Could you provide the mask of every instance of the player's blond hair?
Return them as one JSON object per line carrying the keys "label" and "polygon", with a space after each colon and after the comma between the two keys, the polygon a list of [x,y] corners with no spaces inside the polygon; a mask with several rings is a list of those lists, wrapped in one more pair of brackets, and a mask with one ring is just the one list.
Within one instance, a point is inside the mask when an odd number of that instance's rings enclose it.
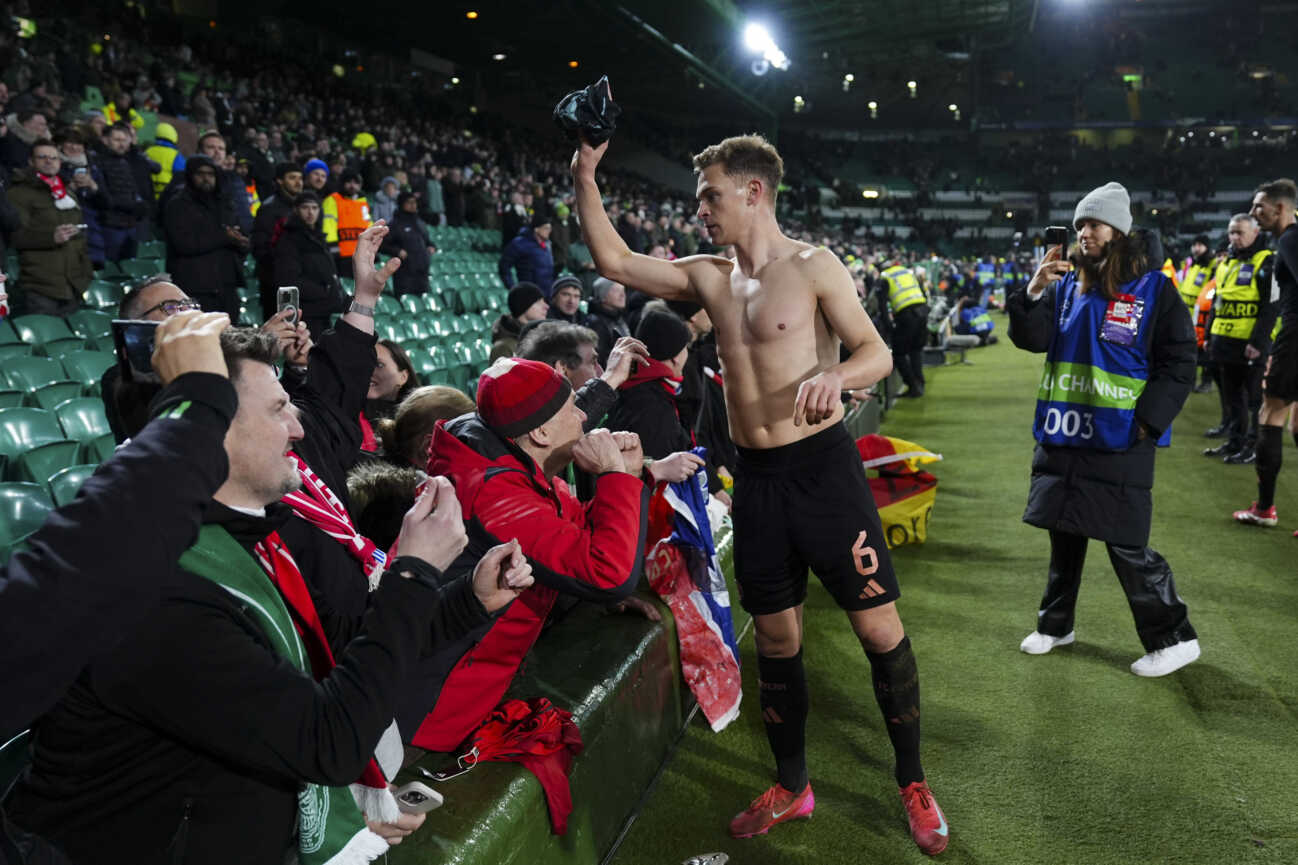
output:
{"label": "player's blond hair", "polygon": [[769,197],[771,204],[775,204],[778,188],[784,173],[783,161],[775,147],[761,135],[755,134],[730,137],[708,147],[693,157],[693,166],[696,173],[700,173],[709,166],[719,164],[724,165],[724,173],[730,178],[756,178],[762,181]]}

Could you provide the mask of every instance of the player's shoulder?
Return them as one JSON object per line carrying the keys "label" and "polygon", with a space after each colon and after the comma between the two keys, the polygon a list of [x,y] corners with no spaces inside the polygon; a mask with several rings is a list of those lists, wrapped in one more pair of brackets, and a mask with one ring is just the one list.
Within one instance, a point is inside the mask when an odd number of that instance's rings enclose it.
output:
{"label": "player's shoulder", "polygon": [[824,246],[816,246],[802,242],[795,242],[795,246],[786,256],[786,260],[812,284],[821,284],[827,282],[838,282],[848,271],[837,255]]}

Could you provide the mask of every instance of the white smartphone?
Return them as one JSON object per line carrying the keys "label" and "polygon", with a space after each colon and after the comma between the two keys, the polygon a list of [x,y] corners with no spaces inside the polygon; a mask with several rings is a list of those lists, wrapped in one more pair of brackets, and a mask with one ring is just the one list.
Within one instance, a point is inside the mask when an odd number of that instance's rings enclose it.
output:
{"label": "white smartphone", "polygon": [[426,813],[439,807],[445,802],[441,794],[419,781],[412,781],[398,788],[394,787],[392,791],[397,801],[399,809],[405,814],[417,814]]}
{"label": "white smartphone", "polygon": [[294,326],[298,323],[300,316],[300,308],[299,301],[300,295],[299,288],[295,286],[284,286],[277,289],[277,312],[281,312],[287,309],[292,309],[292,314],[285,320]]}

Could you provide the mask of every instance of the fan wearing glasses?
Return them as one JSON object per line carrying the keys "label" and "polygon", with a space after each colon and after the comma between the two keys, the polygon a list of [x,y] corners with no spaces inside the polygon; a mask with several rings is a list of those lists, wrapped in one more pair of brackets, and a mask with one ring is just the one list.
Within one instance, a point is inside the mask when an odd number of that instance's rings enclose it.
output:
{"label": "fan wearing glasses", "polygon": [[[190,297],[164,272],[146,278],[127,292],[118,309],[118,318],[132,320],[163,321],[180,312],[201,309],[200,302]],[[305,324],[291,321],[294,311],[290,309],[281,312],[267,321],[261,329],[276,336],[287,366],[300,372],[305,368],[312,343]],[[108,368],[101,380],[101,388],[108,420],[118,442],[124,441],[125,433],[120,417],[120,412],[145,411],[147,406],[122,405],[129,402],[129,394],[115,395],[119,372],[118,367],[114,365]]]}

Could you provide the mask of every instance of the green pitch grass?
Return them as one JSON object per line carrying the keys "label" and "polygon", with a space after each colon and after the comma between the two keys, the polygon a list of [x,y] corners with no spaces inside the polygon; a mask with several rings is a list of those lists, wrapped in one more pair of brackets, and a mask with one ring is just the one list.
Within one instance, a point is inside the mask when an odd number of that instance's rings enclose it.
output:
{"label": "green pitch grass", "polygon": [[[1278,505],[1280,528],[1236,527],[1228,514],[1255,498],[1252,466],[1227,466],[1201,455],[1203,430],[1218,420],[1217,395],[1193,394],[1175,425],[1172,446],[1159,454],[1151,545],[1169,559],[1204,648],[1200,661],[1167,678],[1148,680],[1130,674],[1128,664],[1142,653],[1127,606],[1101,545],[1092,542],[1077,612],[1077,643],[1034,658],[1018,652],[1018,643],[1034,626],[1047,557],[1047,535],[1020,522],[1028,484],[1032,413],[1042,357],[1001,344],[968,353],[974,365],[930,369],[927,397],[898,404],[882,431],[923,445],[946,457],[932,469],[941,480],[927,544],[894,552],[903,592],[899,607],[921,669],[925,771],[951,825],[951,843],[939,861],[983,865],[1093,865],[1298,863],[1298,538],[1298,454],[1287,431]],[[745,697],[741,718],[716,735],[697,716],[614,859],[614,865],[667,865],[704,852],[725,851],[733,863],[917,863],[926,859],[911,843],[892,773],[891,751],[871,690],[868,664],[841,613],[814,579],[805,611],[805,650],[811,699],[807,753],[818,806],[812,819],[778,826],[768,835],[737,842],[726,835],[727,821],[775,779],[757,704],[756,667],[751,631],[742,642]]]}

